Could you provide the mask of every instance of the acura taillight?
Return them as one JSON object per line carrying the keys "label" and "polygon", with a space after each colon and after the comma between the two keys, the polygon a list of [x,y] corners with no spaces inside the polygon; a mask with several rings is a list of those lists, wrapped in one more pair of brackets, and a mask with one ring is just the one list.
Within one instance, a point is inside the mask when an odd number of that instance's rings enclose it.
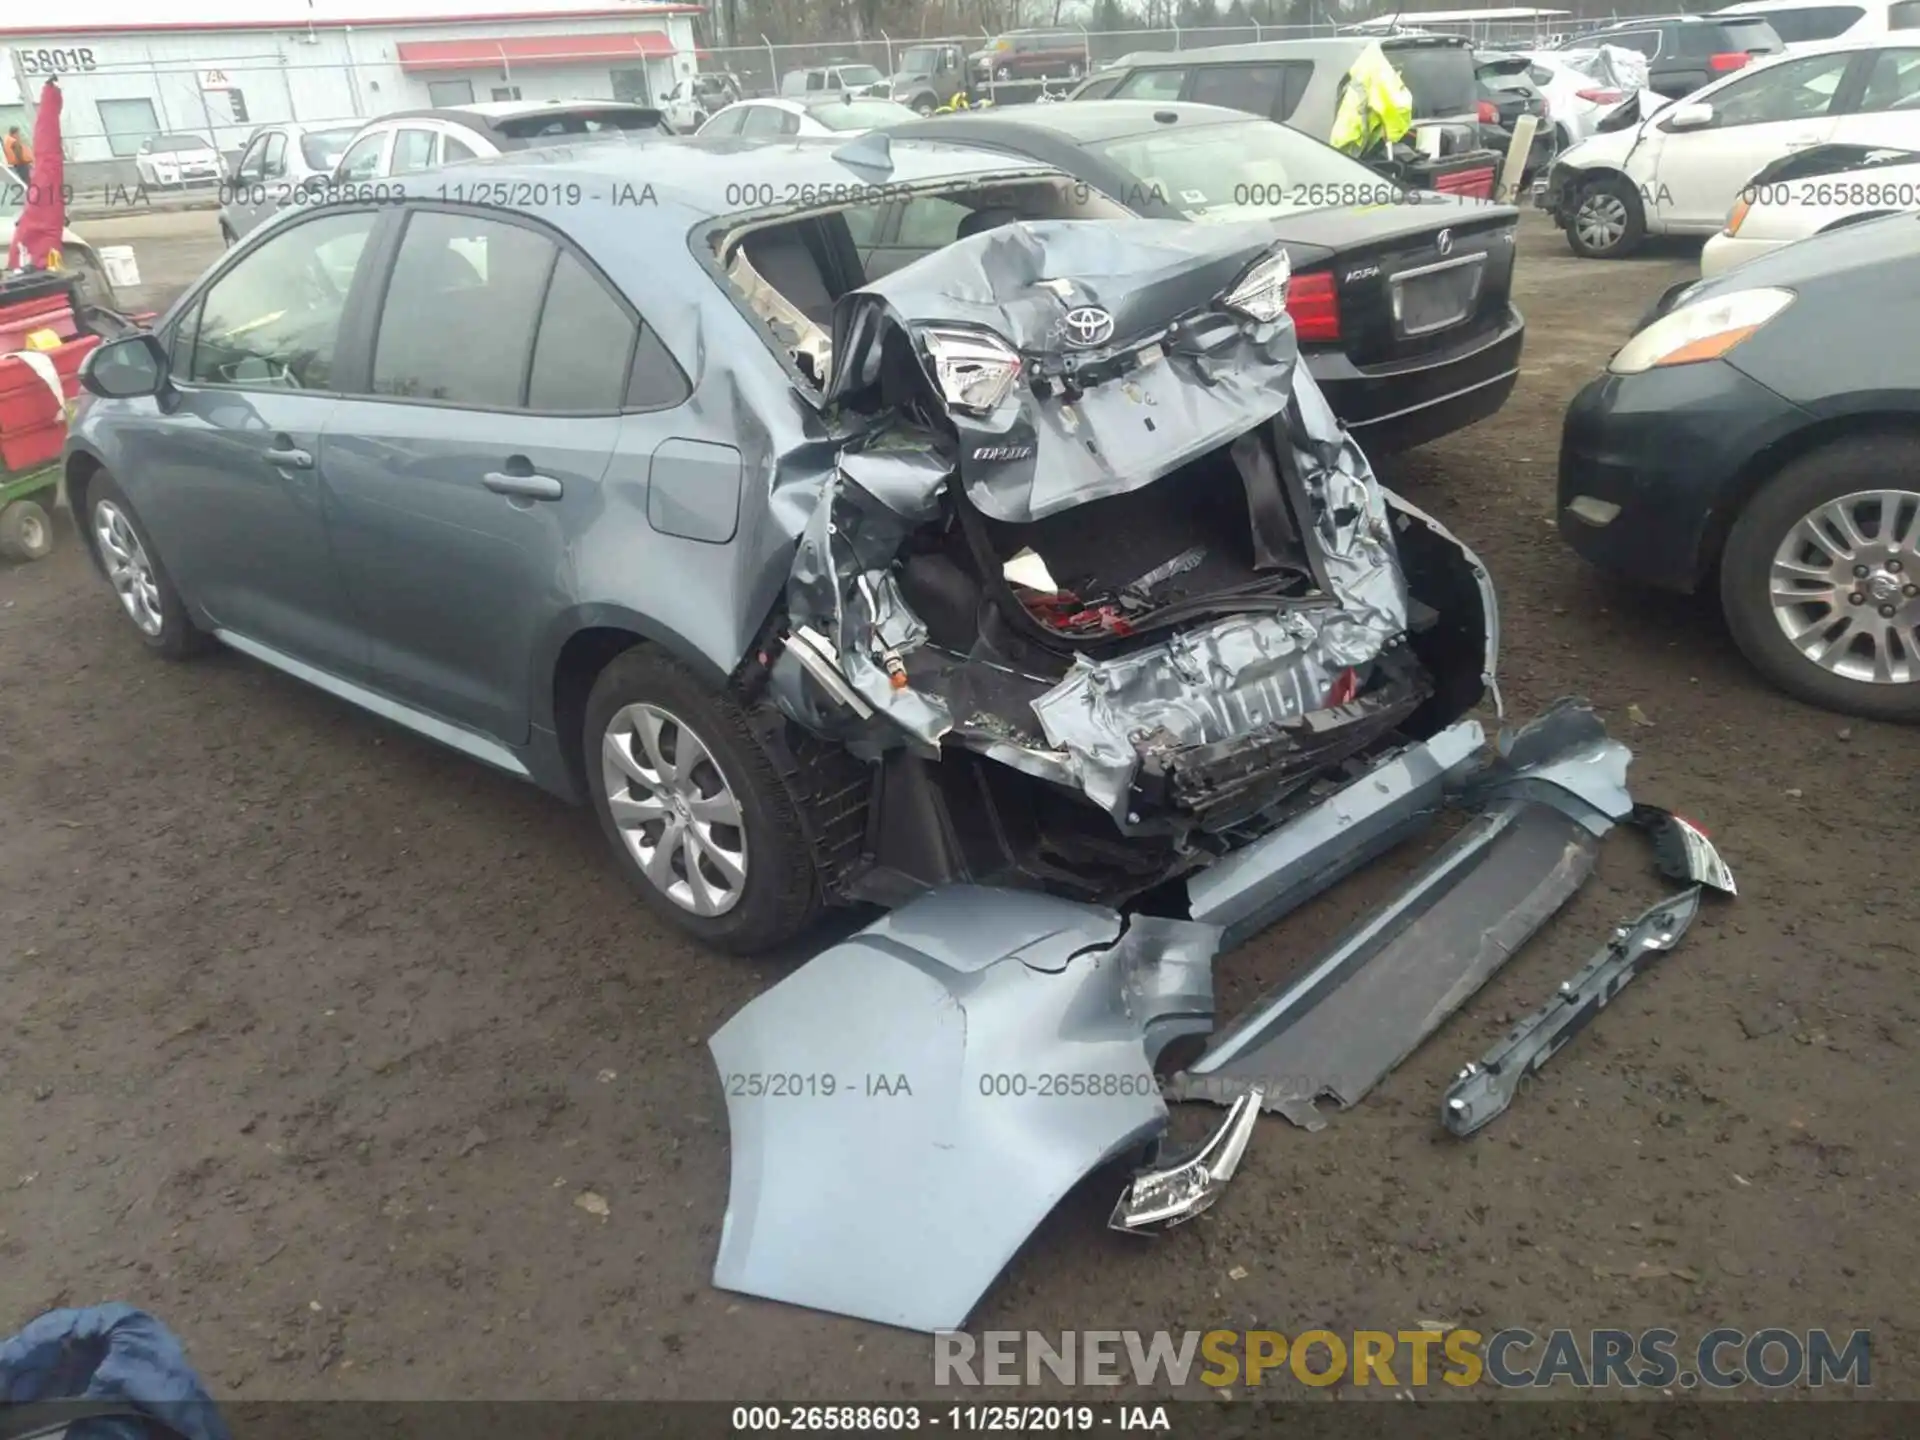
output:
{"label": "acura taillight", "polygon": [[1327,271],[1293,273],[1287,286],[1287,310],[1294,324],[1297,340],[1303,342],[1338,341],[1341,337],[1340,317],[1334,277]]}
{"label": "acura taillight", "polygon": [[1745,67],[1751,58],[1746,52],[1724,52],[1711,55],[1708,60],[1708,68],[1713,73],[1727,73]]}
{"label": "acura taillight", "polygon": [[1615,89],[1593,88],[1576,91],[1577,98],[1594,104],[1618,104],[1624,97],[1624,92]]}
{"label": "acura taillight", "polygon": [[1477,102],[1477,118],[1480,123],[1491,124],[1496,124],[1500,118],[1497,106],[1492,102],[1483,99]]}

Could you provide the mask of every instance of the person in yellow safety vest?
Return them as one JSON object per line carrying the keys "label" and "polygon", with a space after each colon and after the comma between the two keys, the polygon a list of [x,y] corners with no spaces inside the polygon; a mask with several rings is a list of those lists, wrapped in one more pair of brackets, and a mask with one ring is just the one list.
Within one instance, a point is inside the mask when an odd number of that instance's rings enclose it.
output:
{"label": "person in yellow safety vest", "polygon": [[9,128],[3,142],[5,164],[17,177],[23,186],[30,185],[33,155],[31,149],[17,125]]}
{"label": "person in yellow safety vest", "polygon": [[1404,137],[1412,127],[1412,97],[1405,82],[1377,42],[1368,46],[1356,59],[1343,82],[1330,144],[1349,155],[1360,156],[1382,142],[1390,145]]}

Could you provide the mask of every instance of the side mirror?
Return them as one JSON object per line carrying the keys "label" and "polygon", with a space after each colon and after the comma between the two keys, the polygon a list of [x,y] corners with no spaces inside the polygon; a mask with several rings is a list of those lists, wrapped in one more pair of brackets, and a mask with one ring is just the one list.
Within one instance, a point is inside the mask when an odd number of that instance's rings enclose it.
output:
{"label": "side mirror", "polygon": [[1667,130],[1674,131],[1691,131],[1709,127],[1714,123],[1715,113],[1711,104],[1704,102],[1691,102],[1676,105],[1667,112],[1664,123]]}
{"label": "side mirror", "polygon": [[148,331],[101,343],[84,358],[79,373],[81,385],[92,394],[106,399],[126,399],[158,395],[165,386],[168,358],[157,337]]}

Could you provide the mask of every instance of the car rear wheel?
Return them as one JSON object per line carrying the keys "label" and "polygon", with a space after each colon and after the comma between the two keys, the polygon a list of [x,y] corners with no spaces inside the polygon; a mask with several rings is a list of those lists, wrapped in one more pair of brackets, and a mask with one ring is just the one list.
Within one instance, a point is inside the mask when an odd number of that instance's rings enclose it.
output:
{"label": "car rear wheel", "polygon": [[88,485],[86,534],[89,546],[114,589],[121,607],[148,648],[170,659],[185,659],[211,648],[212,640],[194,625],[179,594],[127,499],[104,471]]}
{"label": "car rear wheel", "polygon": [[1588,182],[1573,199],[1566,232],[1571,250],[1582,258],[1621,259],[1637,250],[1645,237],[1645,216],[1639,193],[1629,181],[1620,176],[1604,176]]}
{"label": "car rear wheel", "polygon": [[651,908],[684,931],[717,948],[747,955],[779,945],[807,928],[821,906],[813,863],[794,802],[738,704],[700,683],[688,670],[657,650],[642,646],[618,655],[599,676],[587,702],[584,732],[586,768],[595,809],[627,877]]}
{"label": "car rear wheel", "polygon": [[933,96],[922,95],[914,100],[911,107],[917,115],[924,117],[932,115],[937,107]]}
{"label": "car rear wheel", "polygon": [[1842,713],[1892,720],[1920,720],[1920,478],[1920,441],[1894,436],[1862,436],[1838,442],[1789,463],[1758,492],[1735,522],[1722,557],[1720,588],[1723,611],[1737,645],[1755,667],[1789,694]]}

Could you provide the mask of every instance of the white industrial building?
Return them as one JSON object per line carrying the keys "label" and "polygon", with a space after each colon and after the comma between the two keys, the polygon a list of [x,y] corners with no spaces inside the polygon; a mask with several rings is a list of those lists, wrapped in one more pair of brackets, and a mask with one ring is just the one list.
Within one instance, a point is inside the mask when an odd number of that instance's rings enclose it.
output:
{"label": "white industrial building", "polygon": [[0,43],[7,51],[0,77],[0,128],[25,123],[47,75],[57,77],[63,92],[63,141],[68,161],[81,164],[131,156],[150,135],[201,134],[230,154],[261,124],[292,119],[315,124],[361,119],[404,108],[496,99],[609,98],[654,101],[696,68],[694,4],[567,0],[176,0],[181,9],[156,20],[151,0],[65,0],[50,9],[54,26],[13,24],[35,11],[0,14]]}

